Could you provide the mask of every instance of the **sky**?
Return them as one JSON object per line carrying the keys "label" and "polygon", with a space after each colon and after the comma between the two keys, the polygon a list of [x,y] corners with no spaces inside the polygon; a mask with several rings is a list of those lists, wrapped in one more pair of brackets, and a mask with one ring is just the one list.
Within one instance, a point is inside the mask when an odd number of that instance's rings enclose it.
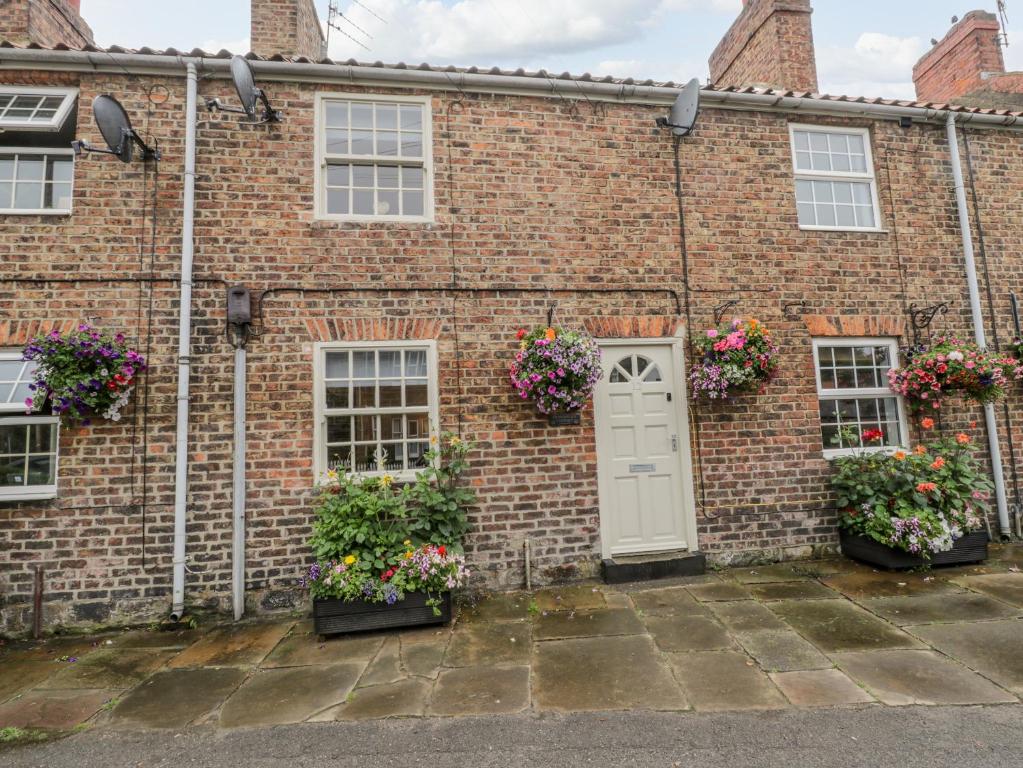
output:
{"label": "sky", "polygon": [[[707,58],[740,9],[742,0],[339,0],[342,32],[331,30],[329,55],[334,59],[491,67],[591,74],[684,82],[695,76],[704,82],[708,76]],[[930,39],[944,37],[953,17],[974,9],[995,10],[996,0],[857,0],[854,13],[846,0],[815,0],[813,22],[820,86],[823,93],[913,99],[912,65],[930,46]],[[93,28],[98,44],[137,47],[249,51],[249,0],[99,0],[82,0],[82,14]],[[1008,0],[1010,46],[1004,51],[1008,70],[1023,70],[1023,0]],[[328,0],[315,0],[325,21]]]}

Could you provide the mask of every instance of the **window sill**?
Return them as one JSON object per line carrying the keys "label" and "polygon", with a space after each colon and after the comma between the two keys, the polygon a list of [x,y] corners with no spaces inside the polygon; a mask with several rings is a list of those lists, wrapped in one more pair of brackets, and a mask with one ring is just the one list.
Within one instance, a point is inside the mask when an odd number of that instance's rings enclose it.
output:
{"label": "window sill", "polygon": [[437,223],[433,216],[354,216],[344,216],[320,214],[315,217],[315,221],[324,223],[343,224],[399,224],[428,225]]}
{"label": "window sill", "polygon": [[28,487],[15,492],[14,491],[0,490],[0,503],[40,500],[45,500],[57,498],[57,491],[55,486],[37,486],[35,487]]}
{"label": "window sill", "polygon": [[0,209],[0,215],[61,216],[70,216],[72,212],[70,209]]}
{"label": "window sill", "polygon": [[823,450],[823,458],[828,461],[840,458],[844,458],[861,454],[867,454],[882,453],[893,454],[898,451],[908,452],[909,448],[902,446],[889,446],[882,447],[828,450]]}
{"label": "window sill", "polygon": [[821,232],[839,232],[858,233],[889,234],[889,230],[882,228],[867,228],[845,227],[836,227],[809,225],[799,225],[800,231]]}

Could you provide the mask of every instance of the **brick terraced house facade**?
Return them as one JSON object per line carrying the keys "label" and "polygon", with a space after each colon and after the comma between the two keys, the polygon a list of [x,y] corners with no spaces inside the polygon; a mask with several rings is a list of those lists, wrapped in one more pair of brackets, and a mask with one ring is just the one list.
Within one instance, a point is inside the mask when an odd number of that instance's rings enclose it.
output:
{"label": "brick terraced house facade", "polygon": [[[476,445],[470,479],[480,496],[465,548],[479,582],[495,589],[522,586],[525,540],[529,540],[534,584],[598,576],[603,558],[668,549],[701,553],[721,563],[803,558],[836,548],[838,530],[827,478],[838,409],[889,430],[895,442],[911,447],[921,436],[900,402],[875,381],[914,337],[909,309],[948,303],[922,333],[972,334],[945,120],[947,105],[822,97],[802,81],[797,92],[720,82],[705,88],[696,129],[680,143],[682,231],[671,133],[655,124],[679,93],[676,85],[492,71],[375,66],[269,54],[251,58],[257,79],[285,119],[268,125],[201,108],[204,98],[237,105],[226,57],[190,52],[12,45],[0,46],[0,106],[33,99],[32,116],[0,133],[0,387],[3,484],[0,488],[0,632],[19,633],[31,625],[34,571],[42,567],[45,628],[149,620],[171,611],[187,64],[198,70],[185,599],[188,608],[228,610],[231,604],[234,350],[227,331],[226,288],[240,284],[252,291],[254,314],[248,345],[245,590],[251,612],[301,606],[316,477],[334,455],[352,456],[360,469],[383,446],[399,475],[412,472],[432,430],[454,430]],[[152,362],[123,419],[71,430],[23,413],[20,350],[35,335],[85,321],[125,334]],[[985,321],[1003,346],[1014,336],[1008,296],[1023,280],[1023,115],[952,107],[970,147],[984,248]],[[555,323],[587,330],[602,343],[606,375],[578,426],[553,426],[517,397],[507,378],[519,328],[543,325],[555,303]],[[712,405],[692,401],[686,390],[690,336],[714,325],[715,311],[764,321],[780,346],[779,373],[763,392]],[[141,135],[162,152],[159,163],[67,154],[71,139],[99,140],[90,105],[100,93],[118,97]],[[1012,502],[1010,447],[1022,437],[1021,392],[1014,391],[998,424]],[[754,0],[742,12],[805,16],[795,2]],[[944,415],[946,429],[976,420],[980,409],[959,405]],[[623,480],[614,461],[632,455]]]}

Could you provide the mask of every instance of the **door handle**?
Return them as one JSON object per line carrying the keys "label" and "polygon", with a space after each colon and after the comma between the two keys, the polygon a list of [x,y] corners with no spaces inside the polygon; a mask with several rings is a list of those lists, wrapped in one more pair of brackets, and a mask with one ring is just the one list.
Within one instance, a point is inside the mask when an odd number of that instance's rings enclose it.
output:
{"label": "door handle", "polygon": [[677,453],[678,451],[678,435],[672,435],[671,440],[672,452]]}

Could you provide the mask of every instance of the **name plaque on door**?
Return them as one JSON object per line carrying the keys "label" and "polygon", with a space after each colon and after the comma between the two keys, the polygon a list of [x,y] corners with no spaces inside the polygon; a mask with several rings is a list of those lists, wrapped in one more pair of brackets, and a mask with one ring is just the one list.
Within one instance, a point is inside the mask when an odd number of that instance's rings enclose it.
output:
{"label": "name plaque on door", "polygon": [[634,474],[639,473],[652,473],[656,471],[656,464],[629,464],[629,472]]}

